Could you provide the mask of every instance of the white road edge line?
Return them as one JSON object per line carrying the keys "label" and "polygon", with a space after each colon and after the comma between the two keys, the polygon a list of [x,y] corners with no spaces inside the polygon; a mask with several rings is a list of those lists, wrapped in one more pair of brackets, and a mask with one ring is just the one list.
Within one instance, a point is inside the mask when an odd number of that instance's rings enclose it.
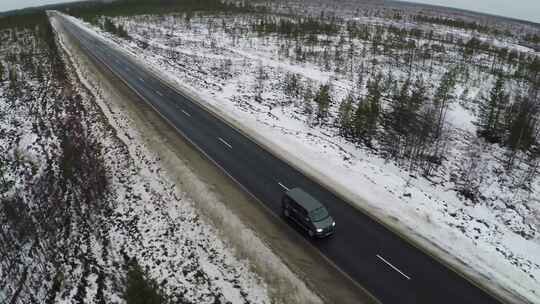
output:
{"label": "white road edge line", "polygon": [[227,146],[231,149],[232,149],[232,146],[220,137],[217,139],[223,143],[223,144]]}
{"label": "white road edge line", "polygon": [[399,273],[403,276],[408,280],[411,280],[411,277],[408,276],[401,271],[396,267],[389,262],[381,256],[379,254],[375,255],[386,264],[392,268],[394,270]]}
{"label": "white road edge line", "polygon": [[289,191],[289,188],[284,185],[280,182],[278,182],[279,186],[281,186],[284,190]]}
{"label": "white road edge line", "polygon": [[191,117],[191,114],[190,114],[184,110],[181,111],[187,116]]}

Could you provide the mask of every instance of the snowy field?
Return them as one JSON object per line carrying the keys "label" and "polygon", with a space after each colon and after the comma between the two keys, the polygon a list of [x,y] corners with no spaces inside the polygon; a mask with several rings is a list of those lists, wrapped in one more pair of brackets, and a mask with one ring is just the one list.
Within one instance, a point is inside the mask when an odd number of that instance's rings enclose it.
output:
{"label": "snowy field", "polygon": [[[114,183],[116,207],[115,213],[119,222],[137,223],[137,227],[115,233],[111,244],[119,244],[118,252],[132,256],[149,272],[150,277],[158,282],[168,298],[174,301],[185,300],[194,303],[272,303],[277,301],[318,303],[322,301],[315,295],[250,231],[240,223],[238,219],[224,210],[221,202],[212,202],[212,208],[222,211],[221,217],[227,216],[231,226],[235,227],[243,238],[247,238],[252,245],[251,254],[250,259],[239,260],[235,253],[239,248],[232,248],[221,239],[220,232],[210,225],[207,219],[201,218],[199,210],[193,206],[193,200],[177,185],[171,183],[164,169],[160,167],[160,162],[142,142],[130,119],[114,103],[108,102],[113,98],[103,91],[95,77],[88,74],[88,70],[76,58],[71,47],[63,41],[62,45],[75,62],[76,72],[85,85],[98,93],[96,101],[123,146],[129,165],[120,161],[118,150],[109,148],[110,160],[115,167],[111,171],[116,173]],[[251,263],[258,258],[259,268],[272,267],[272,271],[267,271],[265,278],[279,279],[280,283],[269,286],[261,276],[253,271]],[[202,184],[199,188],[203,191],[209,191]],[[205,197],[209,199],[212,195],[208,193]],[[129,236],[121,234],[127,232]]]}
{"label": "snowy field", "polygon": [[[0,203],[0,303],[126,303],[126,288],[134,278],[128,275],[133,268],[141,269],[145,280],[167,299],[176,303],[321,303],[319,299],[249,231],[237,224],[242,235],[251,235],[253,243],[260,244],[261,259],[282,273],[280,279],[289,287],[277,291],[258,274],[248,259],[239,257],[237,250],[225,241],[220,233],[194,205],[194,201],[165,174],[159,160],[143,143],[128,117],[115,108],[108,94],[75,58],[60,34],[58,43],[66,51],[50,55],[56,49],[53,30],[4,29],[0,31],[3,44],[0,55]],[[43,36],[54,42],[48,46],[41,40]],[[54,68],[53,59],[58,59],[57,66],[66,68]],[[275,295],[285,291],[289,294]]]}
{"label": "snowy field", "polygon": [[[138,16],[115,18],[114,23],[123,25],[132,39],[128,41],[102,31],[96,27],[78,20],[79,24],[147,64],[180,87],[199,97],[207,103],[259,136],[261,141],[274,145],[302,162],[297,165],[317,176],[328,176],[327,183],[333,185],[358,206],[440,255],[448,262],[495,289],[503,290],[523,297],[523,302],[540,303],[540,203],[538,178],[533,179],[528,190],[515,187],[528,169],[525,165],[518,165],[513,174],[506,174],[500,161],[504,154],[504,149],[484,142],[475,135],[475,100],[487,93],[494,80],[488,73],[477,72],[466,84],[462,79],[456,86],[454,95],[459,97],[451,104],[448,116],[449,155],[433,177],[426,178],[362,146],[350,142],[339,136],[337,126],[315,124],[302,98],[292,98],[284,93],[284,80],[294,73],[303,87],[315,90],[322,84],[330,83],[332,96],[331,117],[337,117],[339,101],[355,89],[354,79],[347,73],[347,67],[338,68],[333,60],[330,69],[317,60],[297,61],[283,54],[283,40],[272,35],[262,36],[249,32],[249,16],[229,16],[195,17],[188,21],[181,16]],[[471,168],[473,158],[479,158],[481,165],[474,168],[476,188],[482,199],[475,204],[459,196],[452,178]],[[529,53],[533,51],[508,40],[480,37],[479,39]],[[436,65],[426,78],[438,81],[448,67]],[[382,64],[379,68],[385,75],[391,69],[398,80],[406,72]],[[247,30],[239,37],[230,33],[231,23]],[[464,38],[471,34],[466,31],[441,27]],[[453,47],[447,44],[448,57],[456,56]],[[357,50],[363,50],[362,41],[354,41]],[[368,18],[359,22],[379,22]],[[286,46],[294,49],[294,41]],[[330,37],[335,44],[339,37]],[[432,91],[436,83],[429,83]],[[356,94],[365,94],[364,88]],[[477,61],[484,62],[480,54]],[[386,58],[376,58],[384,63]]]}

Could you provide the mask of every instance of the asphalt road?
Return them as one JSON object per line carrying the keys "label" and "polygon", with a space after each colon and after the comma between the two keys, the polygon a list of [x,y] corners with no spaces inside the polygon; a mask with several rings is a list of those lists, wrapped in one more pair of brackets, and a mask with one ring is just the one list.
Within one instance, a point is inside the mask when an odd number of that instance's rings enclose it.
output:
{"label": "asphalt road", "polygon": [[[310,241],[318,250],[351,278],[368,290],[382,302],[403,304],[438,303],[458,304],[501,303],[432,258],[403,240],[398,236],[302,174],[208,112],[196,102],[169,87],[147,72],[128,57],[78,27],[65,18],[59,17],[66,32],[80,42],[81,47],[87,54],[108,67],[118,77],[122,78],[141,98],[141,102],[147,102],[177,129],[179,133],[195,145],[209,158],[276,214],[281,214],[280,203],[284,188],[301,187],[326,204],[337,224],[337,230],[334,236],[326,239]],[[291,233],[303,233],[296,228]]]}

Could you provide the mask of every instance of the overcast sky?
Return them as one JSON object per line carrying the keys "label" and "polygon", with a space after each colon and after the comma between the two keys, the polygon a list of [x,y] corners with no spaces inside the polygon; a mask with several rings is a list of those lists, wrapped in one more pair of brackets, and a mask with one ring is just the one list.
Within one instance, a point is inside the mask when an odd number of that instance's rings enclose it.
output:
{"label": "overcast sky", "polygon": [[34,6],[38,6],[66,2],[72,2],[77,0],[0,0],[0,12],[6,11],[23,8]]}
{"label": "overcast sky", "polygon": [[460,8],[486,13],[521,19],[527,20],[540,23],[540,0],[405,0],[411,2],[417,2],[438,5]]}
{"label": "overcast sky", "polygon": [[[522,19],[528,20],[540,23],[540,0],[407,0],[411,2],[417,2],[440,5],[461,8],[488,13]],[[70,2],[75,0],[0,0],[0,11],[5,11],[32,6],[36,6],[61,2]]]}

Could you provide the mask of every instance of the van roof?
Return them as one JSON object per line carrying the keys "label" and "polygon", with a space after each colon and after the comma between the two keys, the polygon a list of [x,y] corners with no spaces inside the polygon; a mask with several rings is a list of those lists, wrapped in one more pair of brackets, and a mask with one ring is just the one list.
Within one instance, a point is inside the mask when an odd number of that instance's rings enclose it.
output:
{"label": "van roof", "polygon": [[295,201],[300,204],[309,212],[310,212],[324,206],[316,199],[312,196],[300,188],[294,188],[287,191],[286,194],[288,196]]}

